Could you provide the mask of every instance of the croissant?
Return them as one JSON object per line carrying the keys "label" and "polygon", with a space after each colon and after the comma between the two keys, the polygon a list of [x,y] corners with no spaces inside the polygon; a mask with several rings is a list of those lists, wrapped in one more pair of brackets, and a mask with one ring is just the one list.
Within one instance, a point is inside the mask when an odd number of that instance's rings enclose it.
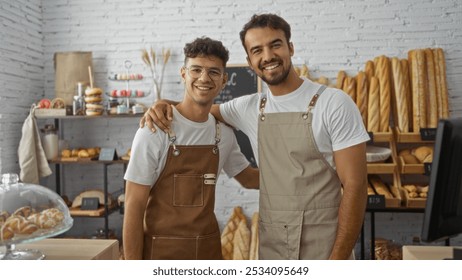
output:
{"label": "croissant", "polygon": [[0,230],[0,240],[5,241],[3,240],[8,240],[14,237],[14,233],[12,229],[8,226],[7,225],[3,225]]}

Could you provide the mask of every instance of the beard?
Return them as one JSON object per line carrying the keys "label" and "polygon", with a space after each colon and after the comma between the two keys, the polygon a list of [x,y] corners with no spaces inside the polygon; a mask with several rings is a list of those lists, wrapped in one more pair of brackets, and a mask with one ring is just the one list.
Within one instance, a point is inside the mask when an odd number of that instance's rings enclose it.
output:
{"label": "beard", "polygon": [[[278,85],[284,82],[287,78],[290,72],[290,70],[292,66],[292,62],[290,62],[290,64],[288,68],[286,69],[282,69],[282,71],[281,73],[271,77],[265,76],[264,71],[265,70],[262,70],[262,74],[260,77],[265,83],[269,85],[274,86]],[[281,65],[283,65],[282,62]],[[259,68],[262,69],[262,68],[263,67]],[[274,61],[269,61],[272,62]]]}

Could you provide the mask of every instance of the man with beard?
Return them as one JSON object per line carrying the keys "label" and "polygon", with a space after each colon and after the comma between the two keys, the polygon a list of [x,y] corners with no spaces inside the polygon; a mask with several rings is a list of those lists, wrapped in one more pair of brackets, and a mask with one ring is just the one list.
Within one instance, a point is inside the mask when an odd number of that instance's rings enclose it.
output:
{"label": "man with beard", "polygon": [[[279,16],[272,14],[253,15],[240,33],[240,39],[246,51],[248,64],[269,87],[268,93],[247,95],[222,104],[213,106],[211,112],[219,119],[244,132],[249,138],[260,168],[259,229],[259,259],[350,259],[363,222],[367,197],[367,170],[365,150],[369,137],[363,125],[359,111],[351,98],[340,90],[319,85],[297,75],[291,61],[295,49],[290,41],[291,33],[289,24]],[[168,129],[170,123],[163,115],[171,115],[169,105],[159,102],[140,121],[141,126],[147,119],[147,125],[153,129],[151,118],[162,129]]]}

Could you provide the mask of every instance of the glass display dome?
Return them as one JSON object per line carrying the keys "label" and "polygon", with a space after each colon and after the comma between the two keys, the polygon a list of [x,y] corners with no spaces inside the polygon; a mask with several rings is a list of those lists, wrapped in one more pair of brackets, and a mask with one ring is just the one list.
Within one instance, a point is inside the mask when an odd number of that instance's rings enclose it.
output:
{"label": "glass display dome", "polygon": [[60,196],[56,193],[40,185],[32,184],[20,183],[17,174],[8,173],[2,175],[2,183],[0,186],[0,245],[6,248],[3,253],[0,249],[0,259],[43,259],[45,256],[39,251],[26,249],[18,251],[15,247],[16,244],[32,242],[61,234],[69,230],[73,224],[73,220],[70,215],[68,207]]}

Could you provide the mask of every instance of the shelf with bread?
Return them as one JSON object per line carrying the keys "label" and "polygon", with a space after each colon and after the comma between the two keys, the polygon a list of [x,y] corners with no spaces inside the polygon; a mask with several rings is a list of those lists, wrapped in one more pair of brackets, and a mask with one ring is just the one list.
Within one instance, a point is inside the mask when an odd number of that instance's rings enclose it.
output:
{"label": "shelf with bread", "polygon": [[[95,189],[90,190],[86,190],[82,192],[73,199],[72,203],[69,203],[69,211],[71,216],[80,217],[102,217],[113,212],[117,209],[117,204],[113,197],[117,195],[108,193],[105,199],[105,194],[103,190]],[[93,208],[95,209],[86,209],[81,205],[85,204],[85,199],[97,199],[98,203]],[[107,204],[107,208],[106,210],[105,204]],[[107,202],[104,202],[106,198]]]}

